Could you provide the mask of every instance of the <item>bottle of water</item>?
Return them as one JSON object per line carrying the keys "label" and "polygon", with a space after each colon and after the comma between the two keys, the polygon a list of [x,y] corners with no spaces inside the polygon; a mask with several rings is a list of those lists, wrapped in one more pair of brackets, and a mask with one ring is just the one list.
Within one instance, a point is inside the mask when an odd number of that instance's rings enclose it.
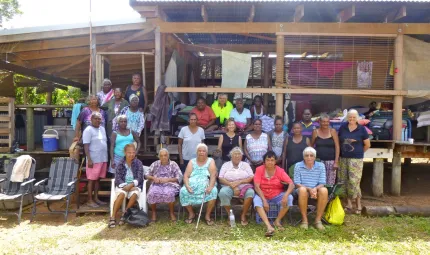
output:
{"label": "bottle of water", "polygon": [[235,218],[234,213],[233,215],[233,211],[234,210],[230,209],[229,218],[230,222],[230,226],[232,227],[236,227]]}

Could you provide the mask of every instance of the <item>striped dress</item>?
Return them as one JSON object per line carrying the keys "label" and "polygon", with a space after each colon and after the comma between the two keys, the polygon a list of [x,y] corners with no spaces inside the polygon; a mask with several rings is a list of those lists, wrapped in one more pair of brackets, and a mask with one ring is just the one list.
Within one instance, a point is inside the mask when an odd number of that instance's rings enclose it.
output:
{"label": "striped dress", "polygon": [[[252,161],[262,161],[263,159],[264,154],[267,153],[268,149],[268,135],[265,133],[261,133],[260,137],[258,139],[254,139],[249,133],[246,137],[246,146],[249,155]],[[247,158],[246,160],[247,163],[251,163]]]}

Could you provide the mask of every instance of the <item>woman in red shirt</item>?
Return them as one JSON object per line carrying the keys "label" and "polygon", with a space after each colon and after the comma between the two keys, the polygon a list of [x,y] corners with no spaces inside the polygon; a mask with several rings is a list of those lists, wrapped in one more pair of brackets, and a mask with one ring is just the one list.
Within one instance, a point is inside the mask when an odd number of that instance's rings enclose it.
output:
{"label": "woman in red shirt", "polygon": [[[291,194],[294,188],[293,182],[286,173],[285,170],[276,165],[276,154],[272,151],[268,151],[263,157],[264,165],[257,167],[254,177],[254,189],[256,193],[253,200],[255,209],[267,227],[267,231],[265,235],[268,237],[273,236],[275,230],[271,225],[266,214],[269,210],[269,203],[281,204],[281,208],[275,221],[274,222],[274,226],[283,231],[283,227],[281,222],[283,218],[287,213],[290,205],[292,205],[293,199]],[[284,183],[288,185],[288,189],[284,192]]]}

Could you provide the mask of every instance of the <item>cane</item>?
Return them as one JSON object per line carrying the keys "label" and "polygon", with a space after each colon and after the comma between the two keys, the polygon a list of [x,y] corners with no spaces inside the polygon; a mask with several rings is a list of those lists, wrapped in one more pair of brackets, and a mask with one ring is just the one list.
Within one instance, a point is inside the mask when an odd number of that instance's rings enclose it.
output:
{"label": "cane", "polygon": [[199,223],[201,216],[202,210],[206,195],[206,189],[208,188],[209,184],[209,179],[208,179],[206,187],[204,191],[203,197],[201,205],[200,210],[198,217],[196,226],[196,230],[198,229]]}

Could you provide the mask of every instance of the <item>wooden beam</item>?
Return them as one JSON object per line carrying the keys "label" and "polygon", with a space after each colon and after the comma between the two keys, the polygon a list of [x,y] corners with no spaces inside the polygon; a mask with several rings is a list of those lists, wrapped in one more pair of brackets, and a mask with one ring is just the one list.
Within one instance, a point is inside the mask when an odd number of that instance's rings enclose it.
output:
{"label": "wooden beam", "polygon": [[295,7],[295,10],[293,18],[293,22],[300,22],[301,20],[304,16],[304,4],[300,4]]}
{"label": "wooden beam", "polygon": [[393,22],[402,18],[406,17],[407,15],[406,6],[403,5],[398,9],[392,11],[388,13],[386,17],[385,16],[385,21],[386,23]]}
{"label": "wooden beam", "polygon": [[355,5],[352,5],[342,10],[338,13],[337,18],[338,22],[342,23],[347,21],[355,16]]}
{"label": "wooden beam", "polygon": [[158,26],[155,30],[155,68],[154,91],[154,95],[159,85],[160,86],[161,85],[162,71],[161,62],[162,64],[161,57],[162,59],[162,54],[164,54],[164,51],[162,51],[161,44],[161,36],[160,29]]}
{"label": "wooden beam", "polygon": [[5,61],[0,60],[0,69],[2,69],[10,71],[24,75],[36,78],[47,81],[51,81],[57,83],[70,86],[77,87],[85,91],[89,90],[88,89],[87,85],[77,82],[52,75],[35,70],[20,66],[5,62]]}
{"label": "wooden beam", "polygon": [[251,5],[250,10],[250,11],[247,21],[250,22],[254,22],[255,12],[255,5]]}
{"label": "wooden beam", "polygon": [[231,33],[235,34],[250,33],[284,33],[294,35],[300,35],[304,34],[311,35],[319,35],[342,34],[358,36],[362,34],[386,36],[387,35],[408,34],[430,34],[430,23],[371,23],[304,23],[306,22],[292,23],[256,22],[251,23],[247,22],[199,22],[160,22],[156,24],[160,27],[160,32],[165,33]]}
{"label": "wooden beam", "polygon": [[239,34],[243,36],[255,38],[262,39],[270,41],[276,42],[276,38],[272,37],[265,36],[254,34]]}
{"label": "wooden beam", "polygon": [[208,22],[208,15],[206,10],[205,5],[201,5],[201,15],[202,19],[204,22]]}
{"label": "wooden beam", "polygon": [[[101,48],[100,51],[109,51],[114,49],[121,45],[122,45],[136,38],[140,37],[153,31],[154,29],[154,27],[144,30],[140,31],[130,36],[125,38],[122,40],[118,42],[113,44],[106,47]],[[57,70],[56,73],[60,73],[74,66],[84,62],[88,60],[90,57],[90,55],[79,60]]]}
{"label": "wooden beam", "polygon": [[[57,26],[57,27],[44,31],[29,32],[17,34],[1,35],[0,38],[0,43],[17,42],[36,40],[50,39],[52,38],[67,37],[85,35],[89,35],[89,27],[76,28],[68,29],[62,29]],[[136,30],[141,30],[150,29],[153,25],[150,23],[143,20],[138,22],[129,24],[122,24],[103,26],[93,26],[92,31],[93,34],[101,34],[108,33],[129,31]]]}
{"label": "wooden beam", "polygon": [[[12,53],[33,51],[46,50],[59,49],[81,47],[89,45],[89,36],[79,36],[77,37],[71,37],[50,39],[33,41],[26,41],[18,43],[6,43],[1,45],[0,49],[0,53]],[[107,45],[112,44],[136,33],[136,31],[127,31],[125,32],[121,32],[105,34],[96,34],[97,46]],[[154,34],[148,34],[136,39],[136,41],[149,40],[154,40]]]}
{"label": "wooden beam", "polygon": [[396,95],[405,96],[408,92],[404,90],[400,91],[388,90],[373,90],[351,89],[325,89],[303,88],[243,88],[227,88],[209,87],[211,88],[203,87],[189,87],[185,86],[183,87],[170,87],[166,88],[166,92],[182,92],[187,93],[191,92],[202,93],[210,91],[214,93],[218,93],[222,92],[227,93],[279,93],[302,94],[309,94],[332,95],[389,95],[393,96]]}
{"label": "wooden beam", "polygon": [[103,55],[149,55],[154,56],[154,51],[150,51],[152,52],[99,52],[96,54]]}

